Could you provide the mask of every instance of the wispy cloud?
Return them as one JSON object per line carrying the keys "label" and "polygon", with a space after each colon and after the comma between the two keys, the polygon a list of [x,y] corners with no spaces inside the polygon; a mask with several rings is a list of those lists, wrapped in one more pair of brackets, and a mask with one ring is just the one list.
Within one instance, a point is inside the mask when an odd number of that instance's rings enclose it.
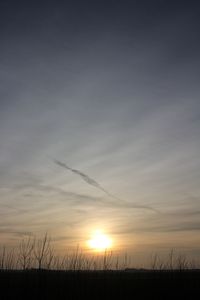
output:
{"label": "wispy cloud", "polygon": [[60,160],[54,160],[55,163],[61,167],[66,169],[81,177],[85,182],[93,186],[102,191],[108,196],[113,199],[117,200],[117,204],[116,201],[112,203],[113,205],[126,207],[138,209],[150,210],[155,212],[159,212],[156,209],[150,206],[142,205],[134,203],[128,203],[120,198],[119,198],[112,194],[101,186],[98,182],[86,174],[81,171],[70,167],[64,163],[59,161]]}
{"label": "wispy cloud", "polygon": [[68,170],[69,170],[75,174],[79,175],[84,181],[93,186],[104,192],[106,194],[111,197],[115,197],[106,190],[95,180],[79,170],[75,169],[74,169],[70,167],[64,163],[57,160],[54,160],[55,163],[60,166]]}

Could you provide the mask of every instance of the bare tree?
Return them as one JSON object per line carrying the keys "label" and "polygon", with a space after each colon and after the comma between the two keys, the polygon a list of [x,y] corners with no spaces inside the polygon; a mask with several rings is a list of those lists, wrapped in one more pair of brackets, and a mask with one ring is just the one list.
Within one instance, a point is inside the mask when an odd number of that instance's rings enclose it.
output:
{"label": "bare tree", "polygon": [[2,252],[0,256],[0,269],[2,269],[3,270],[5,266],[6,251],[6,247],[4,246],[2,250]]}
{"label": "bare tree", "polygon": [[105,250],[103,258],[103,270],[108,270],[110,269],[112,265],[112,261],[113,255],[112,251],[109,251]]}
{"label": "bare tree", "polygon": [[14,254],[14,249],[12,249],[8,251],[5,251],[4,262],[4,266],[3,268],[7,270],[11,270],[15,268],[16,266],[16,258]]}
{"label": "bare tree", "polygon": [[[52,262],[52,249],[50,243],[50,239],[46,233],[43,239],[41,239],[35,240],[34,244],[34,248],[33,251],[36,262],[39,270],[40,270],[43,268],[41,267],[45,267],[45,263],[46,263],[50,261]],[[50,267],[49,262],[48,264],[48,268]]]}
{"label": "bare tree", "polygon": [[30,268],[33,258],[34,240],[29,237],[28,240],[22,240],[22,241],[19,246],[19,251],[18,262],[22,268],[24,270]]}
{"label": "bare tree", "polygon": [[174,249],[171,249],[170,253],[169,251],[168,262],[168,268],[171,270],[175,269],[174,268]]}
{"label": "bare tree", "polygon": [[50,246],[49,248],[49,252],[47,256],[45,258],[45,265],[48,270],[52,268],[51,267],[53,262],[54,257],[55,257],[53,248]]}
{"label": "bare tree", "polygon": [[183,254],[179,254],[176,259],[177,269],[181,270],[179,271],[186,269],[188,269],[188,263],[185,255]]}
{"label": "bare tree", "polygon": [[155,254],[151,257],[151,269],[154,270],[162,270],[167,268],[167,264],[161,259],[157,253]]}
{"label": "bare tree", "polygon": [[78,244],[75,252],[71,257],[69,267],[73,271],[82,269],[84,261],[82,250],[78,247],[80,246]]}
{"label": "bare tree", "polygon": [[155,253],[151,258],[151,269],[153,270],[157,269],[158,265],[158,262],[159,258],[157,253]]}

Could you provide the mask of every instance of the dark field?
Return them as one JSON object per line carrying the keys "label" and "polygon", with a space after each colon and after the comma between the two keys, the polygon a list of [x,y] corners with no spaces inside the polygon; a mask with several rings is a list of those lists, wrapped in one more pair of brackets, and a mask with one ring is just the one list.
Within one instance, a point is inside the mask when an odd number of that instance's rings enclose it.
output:
{"label": "dark field", "polygon": [[13,271],[5,271],[0,271],[0,299],[4,300],[11,299],[200,299],[200,270],[165,271],[138,271],[140,270],[128,271],[47,271],[43,270]]}

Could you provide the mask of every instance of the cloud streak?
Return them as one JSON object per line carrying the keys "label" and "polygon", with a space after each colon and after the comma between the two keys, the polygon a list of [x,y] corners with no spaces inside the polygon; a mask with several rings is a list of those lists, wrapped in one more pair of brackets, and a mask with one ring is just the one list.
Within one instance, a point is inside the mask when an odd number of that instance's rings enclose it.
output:
{"label": "cloud streak", "polygon": [[106,194],[111,197],[113,197],[113,195],[111,194],[106,190],[96,181],[84,173],[79,170],[74,169],[70,167],[64,163],[57,160],[54,160],[55,163],[60,166],[70,171],[79,176],[87,183],[97,188],[102,191]]}
{"label": "cloud streak", "polygon": [[[117,205],[118,207],[120,203],[121,205],[119,206],[124,206],[124,204],[127,208],[127,205],[131,208],[148,210],[156,212],[158,212],[159,211],[150,206],[143,205],[132,203],[129,204],[125,201],[119,198],[112,194],[101,186],[98,182],[86,174],[81,171],[70,167],[64,163],[58,160],[54,159],[55,164],[56,164],[61,167],[72,172],[73,173],[79,176],[87,183],[104,192],[109,197],[118,201]],[[113,201],[113,205],[116,205],[115,201],[114,203]]]}

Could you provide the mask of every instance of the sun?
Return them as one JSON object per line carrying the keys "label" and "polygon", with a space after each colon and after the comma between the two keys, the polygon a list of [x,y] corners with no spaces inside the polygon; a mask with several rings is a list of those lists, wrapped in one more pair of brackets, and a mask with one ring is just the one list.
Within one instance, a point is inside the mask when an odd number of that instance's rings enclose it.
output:
{"label": "sun", "polygon": [[106,235],[99,230],[97,230],[92,236],[92,237],[88,242],[88,246],[92,249],[98,251],[103,251],[111,248],[112,244],[112,240]]}

